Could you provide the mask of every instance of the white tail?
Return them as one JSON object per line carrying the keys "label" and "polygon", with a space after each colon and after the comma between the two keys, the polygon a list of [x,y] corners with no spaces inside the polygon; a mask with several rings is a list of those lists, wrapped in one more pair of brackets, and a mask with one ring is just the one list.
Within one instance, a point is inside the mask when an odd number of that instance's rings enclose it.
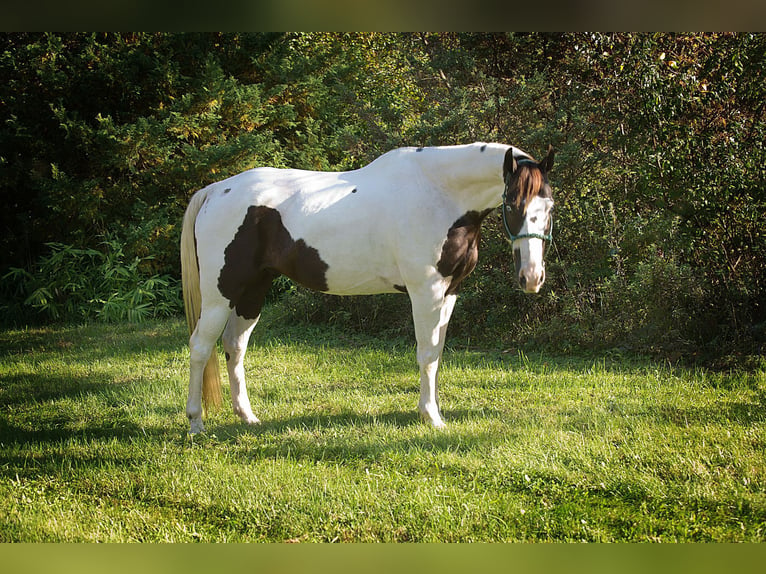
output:
{"label": "white tail", "polygon": [[[207,196],[207,191],[204,189],[197,192],[191,199],[184,215],[181,237],[181,260],[183,296],[187,323],[190,336],[194,331],[200,316],[202,300],[200,286],[200,280],[196,246],[196,240],[194,230],[197,216]],[[208,410],[220,406],[222,402],[221,379],[218,356],[215,347],[204,369],[202,395],[205,406]]]}

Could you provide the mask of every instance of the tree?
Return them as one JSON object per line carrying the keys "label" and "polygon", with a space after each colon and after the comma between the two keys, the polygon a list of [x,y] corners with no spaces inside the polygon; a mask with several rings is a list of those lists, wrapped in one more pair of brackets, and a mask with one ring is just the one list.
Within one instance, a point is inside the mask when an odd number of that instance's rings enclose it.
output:
{"label": "tree", "polygon": [[[465,285],[461,304],[476,321],[453,321],[452,330],[506,341],[588,346],[620,345],[643,350],[757,349],[764,344],[765,167],[766,36],[759,34],[499,34],[477,33],[353,34],[8,34],[0,36],[0,172],[0,189],[10,208],[0,213],[0,273],[15,265],[30,271],[52,257],[46,244],[57,242],[78,250],[104,250],[104,239],[118,242],[128,261],[140,260],[139,274],[178,275],[178,224],[189,196],[203,185],[260,164],[315,169],[354,169],[399,145],[440,145],[480,140],[508,142],[540,155],[551,142],[558,150],[553,182],[556,189],[556,224],[545,295],[529,299],[511,288],[509,254],[497,217],[488,217],[479,269]],[[387,303],[360,303],[334,298],[315,307],[338,318],[383,313]]]}

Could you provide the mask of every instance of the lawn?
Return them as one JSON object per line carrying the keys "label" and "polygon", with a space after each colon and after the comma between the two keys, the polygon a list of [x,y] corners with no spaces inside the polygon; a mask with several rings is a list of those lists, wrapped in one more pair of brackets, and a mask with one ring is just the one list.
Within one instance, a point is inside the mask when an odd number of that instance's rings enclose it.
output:
{"label": "lawn", "polygon": [[262,424],[252,429],[239,423],[228,407],[207,417],[207,434],[189,437],[184,412],[188,370],[185,325],[177,320],[134,325],[95,325],[0,331],[0,542],[89,541],[762,541],[766,539],[766,373],[762,370],[721,373],[656,364],[650,360],[613,354],[599,358],[468,349],[449,339],[441,373],[442,410],[449,427],[439,432],[419,422],[416,412],[418,390],[414,343],[406,339],[387,340],[305,325],[283,326],[267,316],[254,334],[246,361],[251,399]]}

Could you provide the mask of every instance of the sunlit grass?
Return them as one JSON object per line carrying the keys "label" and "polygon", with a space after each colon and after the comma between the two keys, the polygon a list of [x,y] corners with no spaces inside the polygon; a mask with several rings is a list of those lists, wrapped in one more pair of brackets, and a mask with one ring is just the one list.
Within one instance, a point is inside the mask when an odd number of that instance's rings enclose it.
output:
{"label": "sunlit grass", "polygon": [[185,326],[176,321],[129,325],[52,328],[0,332],[0,541],[761,541],[766,525],[765,468],[766,377],[763,372],[718,373],[660,366],[638,358],[601,359],[462,350],[458,343],[446,350],[441,376],[442,409],[449,428],[439,432],[419,422],[416,412],[418,385],[413,342],[347,335],[338,330],[275,324],[266,317],[254,336],[246,362],[252,404],[263,425],[253,428],[240,424],[228,408],[208,415],[206,435],[189,438],[184,413],[188,370]]}

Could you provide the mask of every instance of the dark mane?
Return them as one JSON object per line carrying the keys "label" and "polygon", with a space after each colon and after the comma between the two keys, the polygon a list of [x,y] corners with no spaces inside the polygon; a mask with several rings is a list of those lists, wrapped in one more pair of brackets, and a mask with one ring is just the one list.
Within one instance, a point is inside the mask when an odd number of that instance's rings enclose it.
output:
{"label": "dark mane", "polygon": [[523,208],[523,213],[526,213],[526,206],[529,204],[530,200],[540,194],[544,188],[546,182],[541,169],[537,166],[531,166],[525,163],[518,166],[515,176],[517,180],[517,193],[515,199],[515,205],[517,209]]}

